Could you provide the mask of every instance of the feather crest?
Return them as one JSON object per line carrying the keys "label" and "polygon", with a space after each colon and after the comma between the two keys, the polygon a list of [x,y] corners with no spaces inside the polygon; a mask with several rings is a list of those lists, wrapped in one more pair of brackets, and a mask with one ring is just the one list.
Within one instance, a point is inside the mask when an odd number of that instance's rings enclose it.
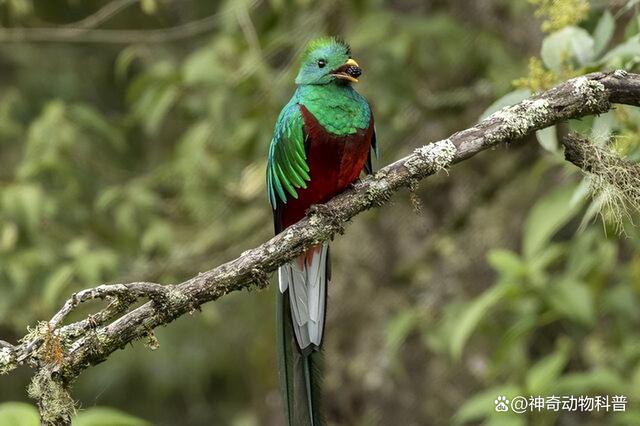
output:
{"label": "feather crest", "polygon": [[318,38],[309,41],[307,44],[302,55],[302,62],[305,62],[313,53],[315,51],[319,49],[335,48],[343,51],[347,56],[351,57],[351,48],[349,44],[341,37],[337,36],[326,36]]}

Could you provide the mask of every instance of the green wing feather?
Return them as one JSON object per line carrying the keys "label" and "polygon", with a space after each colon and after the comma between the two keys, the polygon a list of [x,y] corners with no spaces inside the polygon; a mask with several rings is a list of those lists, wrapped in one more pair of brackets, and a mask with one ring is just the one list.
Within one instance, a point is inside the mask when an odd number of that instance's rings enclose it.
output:
{"label": "green wing feather", "polygon": [[287,203],[287,196],[298,198],[297,189],[306,188],[310,179],[304,144],[305,140],[303,118],[296,100],[293,98],[283,109],[278,118],[269,150],[267,169],[267,189],[271,204],[275,209],[278,198],[283,203]]}

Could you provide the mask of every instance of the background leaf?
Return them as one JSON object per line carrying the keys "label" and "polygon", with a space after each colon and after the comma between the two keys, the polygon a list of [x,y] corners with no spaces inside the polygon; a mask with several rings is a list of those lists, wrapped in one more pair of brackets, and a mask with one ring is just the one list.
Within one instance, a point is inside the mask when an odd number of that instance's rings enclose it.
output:
{"label": "background leaf", "polygon": [[501,301],[509,289],[511,285],[510,283],[504,283],[493,287],[469,304],[469,305],[462,314],[458,322],[452,332],[450,339],[450,349],[451,356],[455,359],[460,359],[463,349],[469,337],[482,319],[493,306]]}
{"label": "background leaf", "polygon": [[40,425],[40,420],[37,408],[29,404],[17,402],[5,402],[0,404],[0,424],[10,426],[36,426]]}
{"label": "background leaf", "polygon": [[147,426],[151,424],[143,420],[111,408],[96,407],[86,410],[80,411],[73,421],[73,426]]}
{"label": "background leaf", "polygon": [[605,11],[600,18],[596,27],[593,34],[594,45],[593,50],[596,57],[606,48],[612,37],[615,29],[615,21],[612,14],[609,10],[605,10]]}
{"label": "background leaf", "polygon": [[546,66],[551,70],[557,72],[561,71],[565,59],[574,60],[581,66],[585,65],[594,58],[594,41],[585,29],[576,27],[566,27],[549,35],[542,41],[541,58]]}
{"label": "background leaf", "polygon": [[554,190],[538,201],[534,206],[528,216],[524,226],[524,232],[522,246],[525,257],[531,258],[539,251],[543,249],[545,245],[559,228],[561,227],[576,214],[578,206],[572,206],[569,202],[576,187],[572,185],[568,185]]}

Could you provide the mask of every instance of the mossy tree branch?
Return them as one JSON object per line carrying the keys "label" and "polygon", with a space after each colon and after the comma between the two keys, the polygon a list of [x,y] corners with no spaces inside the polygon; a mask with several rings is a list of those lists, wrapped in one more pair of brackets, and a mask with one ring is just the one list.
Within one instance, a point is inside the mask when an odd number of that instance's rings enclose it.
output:
{"label": "mossy tree branch", "polygon": [[[264,288],[269,284],[268,274],[309,247],[341,233],[346,222],[363,211],[382,205],[397,191],[489,148],[521,138],[538,130],[566,120],[606,112],[614,102],[640,106],[640,75],[617,71],[612,73],[595,73],[566,81],[547,91],[499,111],[472,127],[454,134],[448,138],[416,149],[413,153],[383,168],[374,175],[364,178],[351,188],[323,205],[312,208],[306,218],[258,247],[245,252],[238,258],[194,277],[180,284],[163,286],[155,283],[138,283],[105,285],[75,293],[50,321],[41,323],[16,346],[0,340],[0,373],[7,373],[19,364],[28,364],[38,371],[28,393],[38,400],[43,425],[68,425],[73,411],[68,392],[69,384],[85,369],[106,360],[110,354],[137,339],[152,336],[152,330],[231,292],[255,287]],[[84,320],[63,326],[64,318],[79,304],[96,298],[108,300],[109,306]],[[133,303],[142,298],[148,302],[130,311]]]}

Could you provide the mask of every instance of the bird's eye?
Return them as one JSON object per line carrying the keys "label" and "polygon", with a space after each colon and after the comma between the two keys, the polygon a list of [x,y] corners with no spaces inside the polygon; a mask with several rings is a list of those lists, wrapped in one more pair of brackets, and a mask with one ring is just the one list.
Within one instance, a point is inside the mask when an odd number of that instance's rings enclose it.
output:
{"label": "bird's eye", "polygon": [[324,59],[319,59],[317,63],[318,67],[321,68],[325,67],[326,63],[326,60]]}

